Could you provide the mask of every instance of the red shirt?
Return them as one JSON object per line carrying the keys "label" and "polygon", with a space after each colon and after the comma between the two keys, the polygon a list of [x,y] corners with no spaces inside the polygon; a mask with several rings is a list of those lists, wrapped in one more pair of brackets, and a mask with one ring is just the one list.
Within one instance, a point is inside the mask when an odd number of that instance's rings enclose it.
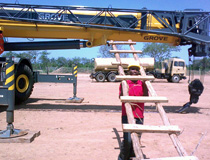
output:
{"label": "red shirt", "polygon": [[[127,83],[129,87],[129,96],[143,96],[143,85],[142,81],[138,80],[137,82],[134,82],[130,80],[127,80]],[[130,103],[133,112],[134,118],[144,118],[144,114],[143,116],[144,110],[144,103]],[[126,116],[127,114],[126,115],[125,103],[122,103],[122,116]],[[119,95],[121,95],[121,87],[122,87],[120,83],[119,91],[120,89]]]}

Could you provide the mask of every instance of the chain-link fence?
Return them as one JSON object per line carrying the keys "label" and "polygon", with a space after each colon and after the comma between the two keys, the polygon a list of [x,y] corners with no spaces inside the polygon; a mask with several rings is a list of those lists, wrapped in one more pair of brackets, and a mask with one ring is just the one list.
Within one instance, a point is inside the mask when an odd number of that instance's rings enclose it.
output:
{"label": "chain-link fence", "polygon": [[191,71],[187,70],[187,76],[192,75],[205,75],[203,74],[207,75],[210,75],[210,70],[189,70]]}

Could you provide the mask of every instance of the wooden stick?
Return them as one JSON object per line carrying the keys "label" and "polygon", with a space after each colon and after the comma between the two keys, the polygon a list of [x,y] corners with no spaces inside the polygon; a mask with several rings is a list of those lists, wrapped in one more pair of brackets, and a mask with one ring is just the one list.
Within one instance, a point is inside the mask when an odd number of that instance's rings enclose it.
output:
{"label": "wooden stick", "polygon": [[111,50],[108,52],[113,53],[142,53],[142,51],[138,50],[133,51],[131,50]]}
{"label": "wooden stick", "polygon": [[168,101],[169,100],[165,97],[157,97],[156,95],[156,97],[140,96],[121,96],[120,98],[122,102],[131,102],[146,103],[167,103]]}
{"label": "wooden stick", "polygon": [[121,41],[119,42],[109,42],[109,44],[114,45],[118,45],[131,44],[135,45],[136,43],[137,42],[132,42],[124,41],[126,42]]}
{"label": "wooden stick", "polygon": [[[188,155],[186,151],[185,151],[178,138],[178,137],[173,134],[172,134],[170,135],[169,135],[177,151],[180,156],[186,156]],[[161,104],[160,103],[156,103],[156,106],[163,121],[164,125],[170,125],[170,123],[168,117],[167,117],[165,112]],[[151,96],[157,96],[157,95],[150,82],[151,81],[146,81],[145,83],[148,89]],[[141,66],[140,71],[140,72],[142,76],[146,76],[146,74],[143,68]],[[140,61],[136,53],[133,53],[134,59],[140,62]],[[133,46],[134,45],[130,45],[131,50],[135,50]],[[131,40],[128,41],[131,42]]]}
{"label": "wooden stick", "polygon": [[[133,144],[134,152],[137,158],[143,158],[143,153],[140,146],[141,146],[140,143],[139,138],[137,134],[138,133],[131,133],[131,137]],[[129,103],[125,103],[125,106],[128,119],[128,123],[131,124],[135,124],[135,120],[132,112],[131,105]],[[122,85],[123,95],[128,96],[128,86],[126,82],[127,81],[122,81]],[[125,75],[124,71],[122,66],[119,65],[118,67],[118,71],[120,75]],[[120,58],[119,53],[115,53],[116,61],[121,63],[121,62]],[[113,45],[113,49],[116,50],[117,50],[117,49],[116,45]],[[111,43],[114,41],[110,41]]]}
{"label": "wooden stick", "polygon": [[141,75],[137,76],[125,75],[127,76],[116,76],[116,80],[144,80],[142,81],[149,80],[154,80],[155,79],[154,76],[139,76]]}
{"label": "wooden stick", "polygon": [[207,133],[207,130],[204,135],[203,133],[199,141],[194,150],[191,154],[192,156],[194,154],[201,143],[204,137]]}
{"label": "wooden stick", "polygon": [[179,127],[177,126],[155,126],[147,125],[131,124],[123,124],[123,131],[126,132],[131,132],[146,133],[162,133],[175,134],[179,135],[181,131]]}

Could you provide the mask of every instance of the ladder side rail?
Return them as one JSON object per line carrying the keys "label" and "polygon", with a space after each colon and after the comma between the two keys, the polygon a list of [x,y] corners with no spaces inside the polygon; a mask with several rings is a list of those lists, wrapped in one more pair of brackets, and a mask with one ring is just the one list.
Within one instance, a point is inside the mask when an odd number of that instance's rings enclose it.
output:
{"label": "ladder side rail", "polygon": [[[179,140],[177,136],[173,134],[169,134],[170,137],[177,151],[180,156],[186,156],[188,155],[186,151],[184,149]],[[165,111],[160,103],[156,103],[156,106],[163,121],[164,125],[170,125],[170,122],[167,116],[166,115]],[[145,83],[148,89],[150,94],[152,95],[150,96],[157,96],[157,95],[153,87],[152,86],[150,81],[145,81]],[[146,74],[143,68],[141,66],[140,71],[141,75],[145,76]],[[139,61],[140,62],[138,57],[136,53],[133,54],[135,60]],[[134,45],[130,45],[131,50],[135,50],[133,46]],[[131,41],[130,39],[129,41]]]}
{"label": "ladder side rail", "polygon": [[[139,138],[137,133],[131,133],[131,137],[133,144],[134,152],[136,156],[137,157],[141,159],[143,158],[143,153],[140,146],[141,146],[140,143]],[[128,119],[128,123],[131,124],[136,124],[134,117],[132,113],[131,105],[129,103],[125,103],[125,106]],[[129,96],[128,95],[128,86],[126,81],[124,80],[122,81],[122,85],[123,95]],[[125,75],[123,67],[119,65],[118,70],[119,70],[119,74],[121,75]],[[116,61],[121,63],[121,62],[120,58],[119,53],[115,53]],[[114,44],[112,45],[114,50],[117,50],[116,44],[115,46]],[[111,42],[113,42],[112,40]]]}
{"label": "ladder side rail", "polygon": [[[118,67],[119,75],[125,75],[123,67],[120,65]],[[119,53],[115,53],[116,61],[120,63],[121,64],[122,64]],[[117,50],[116,44],[115,46],[114,44],[112,45],[114,50]],[[114,41],[109,41],[112,42]]]}

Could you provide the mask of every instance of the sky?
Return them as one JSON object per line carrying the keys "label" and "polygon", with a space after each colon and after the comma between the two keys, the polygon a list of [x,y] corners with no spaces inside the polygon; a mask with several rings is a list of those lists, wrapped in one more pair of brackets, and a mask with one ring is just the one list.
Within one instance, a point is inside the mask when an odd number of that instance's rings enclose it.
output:
{"label": "sky", "polygon": [[[189,9],[202,9],[205,11],[210,11],[210,0],[155,0],[102,0],[59,0],[6,0],[0,0],[0,3],[13,3],[26,4],[49,5],[70,6],[75,5],[91,7],[105,7],[105,8],[109,7],[116,8],[137,9],[141,9],[144,7],[151,10],[166,10],[171,11]],[[85,57],[90,59],[92,58],[96,58],[99,54],[99,47],[94,47],[90,48],[83,48],[79,50],[75,49],[69,50],[49,50],[50,54],[49,58],[57,58],[62,56],[67,58],[80,57]],[[185,47],[181,47],[181,51],[179,52],[173,52],[173,56],[177,56],[183,59],[187,62],[188,62],[188,48],[191,46],[183,46]],[[134,46],[136,50],[142,50],[144,44],[139,42]],[[9,42],[22,41],[29,41],[26,39],[20,39],[8,38]]]}

